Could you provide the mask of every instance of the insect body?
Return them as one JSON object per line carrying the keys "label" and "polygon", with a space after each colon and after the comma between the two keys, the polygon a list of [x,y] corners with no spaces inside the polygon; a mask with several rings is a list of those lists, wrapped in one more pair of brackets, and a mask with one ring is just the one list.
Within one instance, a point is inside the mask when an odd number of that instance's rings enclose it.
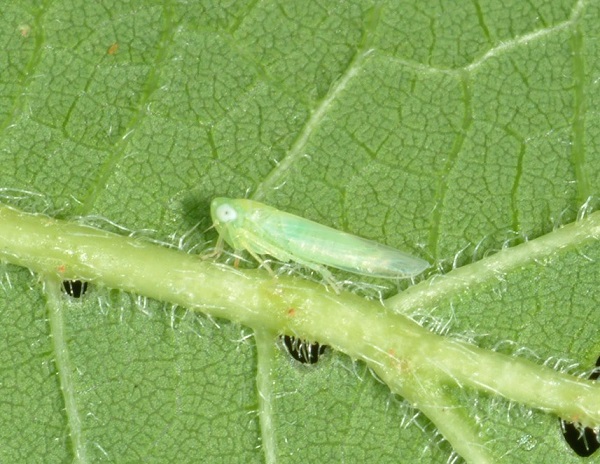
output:
{"label": "insect body", "polygon": [[259,255],[268,254],[283,262],[293,261],[319,272],[329,281],[334,281],[324,265],[363,275],[391,278],[404,278],[418,275],[430,266],[428,262],[390,247],[334,229],[301,217],[284,212],[255,201],[244,199],[215,198],[211,205],[211,213],[214,225],[220,236],[219,241],[223,240],[236,250],[246,249],[256,260],[262,263]]}

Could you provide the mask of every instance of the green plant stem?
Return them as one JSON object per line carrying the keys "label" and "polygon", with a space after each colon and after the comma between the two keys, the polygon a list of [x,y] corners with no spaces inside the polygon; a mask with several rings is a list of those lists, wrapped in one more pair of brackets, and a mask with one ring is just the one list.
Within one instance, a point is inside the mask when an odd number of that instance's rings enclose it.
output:
{"label": "green plant stem", "polygon": [[48,312],[48,318],[52,339],[54,358],[63,398],[74,458],[73,462],[78,463],[88,462],[85,437],[83,431],[81,414],[77,405],[75,388],[70,367],[72,363],[69,359],[69,352],[66,348],[66,337],[62,310],[62,295],[60,289],[61,281],[54,276],[46,279],[44,283],[46,292]]}
{"label": "green plant stem", "polygon": [[447,388],[434,378],[430,378],[426,373],[420,372],[416,375],[405,375],[402,381],[402,385],[397,385],[398,376],[387,376],[385,371],[374,369],[377,374],[394,391],[402,390],[405,399],[409,401],[432,421],[446,440],[454,445],[454,450],[463,457],[466,462],[484,464],[495,462],[482,439],[482,434],[476,423],[472,419],[467,408],[457,403],[454,397],[447,392]]}
{"label": "green plant stem", "polygon": [[277,464],[277,453],[275,433],[276,433],[276,424],[273,423],[274,412],[273,411],[273,389],[272,364],[275,356],[276,346],[275,342],[276,336],[273,332],[267,330],[256,328],[254,334],[256,343],[257,355],[257,391],[259,407],[259,412],[261,432],[261,445],[265,458],[265,464]]}
{"label": "green plant stem", "polygon": [[477,286],[495,280],[503,280],[505,275],[511,271],[535,262],[542,263],[550,259],[559,252],[564,252],[600,238],[600,212],[596,212],[583,219],[566,225],[548,234],[513,247],[505,249],[472,264],[455,269],[441,276],[421,282],[390,298],[385,303],[387,307],[398,313],[409,313],[420,307],[425,308],[434,306],[440,301],[452,296],[471,290]]}
{"label": "green plant stem", "polygon": [[[524,360],[481,349],[469,344],[430,333],[406,317],[391,312],[380,304],[348,293],[334,294],[320,285],[302,279],[283,276],[276,278],[261,270],[239,270],[178,251],[81,225],[25,213],[0,205],[0,254],[5,260],[57,279],[80,279],[200,310],[210,315],[236,321],[256,329],[289,334],[327,344],[369,364],[388,384],[392,390],[419,405],[437,404],[431,401],[444,385],[460,385],[493,393],[589,426],[600,426],[600,384],[576,378]],[[447,422],[431,409],[432,418],[441,431],[449,431],[452,423],[461,423],[464,428],[470,427],[469,418],[453,417]],[[460,443],[460,433],[446,436],[459,454],[466,455],[474,446],[470,443]],[[437,285],[446,286],[445,279],[426,284],[429,294],[435,294]],[[431,387],[419,392],[414,386],[422,377]],[[491,267],[497,262],[484,260],[477,265]],[[547,254],[552,252],[545,239],[543,248]],[[526,244],[536,248],[535,240]],[[561,238],[556,246],[564,245]]]}

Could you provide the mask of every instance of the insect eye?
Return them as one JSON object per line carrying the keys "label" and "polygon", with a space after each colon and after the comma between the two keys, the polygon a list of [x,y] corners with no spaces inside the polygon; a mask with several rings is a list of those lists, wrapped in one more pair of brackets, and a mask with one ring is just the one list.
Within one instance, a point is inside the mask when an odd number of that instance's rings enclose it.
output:
{"label": "insect eye", "polygon": [[227,204],[225,204],[218,207],[216,211],[216,215],[219,221],[225,223],[233,221],[237,218],[237,213],[234,208]]}

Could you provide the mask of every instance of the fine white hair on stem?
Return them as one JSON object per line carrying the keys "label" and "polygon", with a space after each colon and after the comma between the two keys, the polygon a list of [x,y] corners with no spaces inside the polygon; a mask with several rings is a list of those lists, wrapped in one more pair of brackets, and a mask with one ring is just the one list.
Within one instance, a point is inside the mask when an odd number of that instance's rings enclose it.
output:
{"label": "fine white hair on stem", "polygon": [[3,277],[0,281],[0,285],[5,292],[6,292],[13,289],[13,285],[10,276],[9,272],[5,271],[3,275]]}
{"label": "fine white hair on stem", "polygon": [[84,216],[77,216],[72,218],[72,220],[80,224],[89,226],[102,228],[108,225],[117,230],[129,236],[133,233],[133,230],[119,224],[112,220],[100,215],[86,215]]}
{"label": "fine white hair on stem", "polygon": [[564,207],[560,212],[556,218],[551,218],[552,224],[552,230],[556,230],[561,228],[567,223],[572,222],[572,218],[565,219],[565,216],[571,216],[573,212],[572,208],[568,207]]}
{"label": "fine white hair on stem", "polygon": [[504,250],[522,242],[528,242],[528,236],[523,232],[519,232],[511,230],[507,230],[505,234],[506,236],[505,240],[502,242],[501,249]]}
{"label": "fine white hair on stem", "polygon": [[[452,262],[452,266],[451,264],[452,269],[459,267],[459,261],[463,253],[464,252],[472,245],[468,244],[467,244],[464,246],[455,253]],[[473,255],[474,257],[477,249],[477,246],[475,250]]]}
{"label": "fine white hair on stem", "polygon": [[206,315],[207,320],[209,320],[216,328],[221,329],[221,327],[211,315]]}
{"label": "fine white hair on stem", "polygon": [[4,198],[14,200],[20,200],[25,199],[30,197],[47,198],[40,193],[23,189],[12,188],[8,187],[2,187],[0,190],[0,198]]}
{"label": "fine white hair on stem", "polygon": [[248,341],[254,337],[256,333],[252,332],[247,333],[242,329],[241,333],[241,337],[240,337],[236,339],[231,339],[230,341],[235,343],[239,345],[244,344],[248,344]]}
{"label": "fine white hair on stem", "polygon": [[339,357],[335,356],[334,358],[333,365],[336,367],[340,367],[344,369],[355,376],[360,382],[364,382],[364,374],[359,374],[358,370],[359,368],[365,371],[365,365],[358,362],[352,359],[345,357]]}
{"label": "fine white hair on stem", "polygon": [[[542,365],[547,366],[557,371],[565,373],[573,373],[581,369],[581,364],[570,359],[555,356],[551,356],[546,358],[542,364]],[[592,368],[587,372],[580,372],[577,376],[587,378],[588,374],[594,370]]]}
{"label": "fine white hair on stem", "polygon": [[32,208],[38,213],[47,214],[55,214],[60,212],[60,209],[57,210],[52,203],[51,198],[38,192],[23,189],[7,187],[0,188],[0,199],[11,205],[16,206],[23,207],[25,202],[27,207]]}
{"label": "fine white hair on stem", "polygon": [[96,299],[98,306],[100,314],[104,316],[108,315],[110,311],[111,305],[109,301],[102,294],[98,294],[97,298]]}
{"label": "fine white hair on stem", "polygon": [[152,312],[149,310],[148,305],[148,301],[147,297],[139,295],[137,295],[135,301],[136,306],[138,310],[148,317],[152,317]]}
{"label": "fine white hair on stem", "polygon": [[[198,243],[194,244],[190,248],[187,241],[190,237],[198,228],[203,221],[198,221],[190,228],[181,235],[177,240],[177,249],[190,252],[192,250],[198,247]],[[177,238],[173,235],[172,239],[174,240]]]}
{"label": "fine white hair on stem", "polygon": [[80,224],[93,227],[104,228],[108,225],[115,230],[132,238],[137,238],[162,246],[169,248],[181,249],[180,241],[182,240],[177,241],[174,236],[170,236],[171,241],[167,241],[156,238],[157,232],[155,229],[149,228],[134,230],[119,224],[112,220],[100,215],[87,215],[73,218],[73,220]]}
{"label": "fine white hair on stem", "polygon": [[580,207],[577,214],[577,221],[581,221],[582,220],[586,217],[593,212],[594,208],[594,204],[592,204],[596,202],[596,198],[593,196],[588,196],[586,200]]}

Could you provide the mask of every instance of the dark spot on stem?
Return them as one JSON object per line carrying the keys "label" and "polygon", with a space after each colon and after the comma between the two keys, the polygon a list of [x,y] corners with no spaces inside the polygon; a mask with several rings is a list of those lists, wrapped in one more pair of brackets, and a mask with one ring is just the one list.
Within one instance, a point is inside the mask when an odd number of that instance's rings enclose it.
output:
{"label": "dark spot on stem", "polygon": [[285,334],[282,338],[285,346],[291,356],[298,361],[305,364],[313,364],[317,362],[319,358],[325,351],[327,345],[321,345],[318,343],[310,343]]}
{"label": "dark spot on stem", "polygon": [[[600,441],[599,432],[596,432],[592,427],[583,427],[579,424],[575,422],[569,422],[562,419],[559,419],[563,435],[566,441],[575,453],[582,457],[589,457],[600,448]],[[600,376],[600,356],[596,362],[596,367],[592,372],[588,379],[597,380]]]}
{"label": "dark spot on stem", "polygon": [[87,290],[88,284],[87,282],[78,280],[66,280],[62,282],[63,290],[70,296],[74,298],[79,298],[84,295]]}

